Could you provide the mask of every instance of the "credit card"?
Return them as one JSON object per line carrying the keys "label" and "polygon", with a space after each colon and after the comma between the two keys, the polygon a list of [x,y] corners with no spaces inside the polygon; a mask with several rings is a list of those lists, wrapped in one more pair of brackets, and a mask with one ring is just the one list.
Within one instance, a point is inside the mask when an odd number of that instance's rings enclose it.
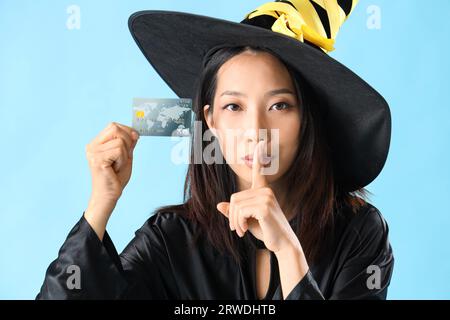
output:
{"label": "credit card", "polygon": [[132,128],[139,132],[141,136],[170,136],[189,137],[192,132],[192,125],[194,121],[192,109],[192,99],[186,98],[134,98],[132,110],[133,114],[132,121]]}

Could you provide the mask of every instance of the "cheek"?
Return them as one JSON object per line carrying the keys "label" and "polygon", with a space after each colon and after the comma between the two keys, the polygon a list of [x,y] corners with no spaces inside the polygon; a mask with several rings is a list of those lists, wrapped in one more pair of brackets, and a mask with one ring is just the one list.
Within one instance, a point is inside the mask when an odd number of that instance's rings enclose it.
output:
{"label": "cheek", "polygon": [[221,129],[223,130],[229,128],[238,128],[242,125],[239,123],[243,120],[242,117],[238,116],[238,115],[228,111],[215,109],[217,110],[214,111],[213,118],[214,122],[217,129]]}
{"label": "cheek", "polygon": [[298,140],[299,132],[300,128],[298,126],[294,125],[290,126],[286,125],[286,126],[282,128],[279,132],[279,139],[280,145],[286,147],[284,148],[292,149],[292,148],[297,146],[298,144]]}
{"label": "cheek", "polygon": [[217,129],[216,132],[221,152],[224,158],[229,165],[234,165],[237,163],[240,156],[239,151],[238,145],[239,141],[239,137],[237,136],[237,132],[231,128],[225,128],[221,129]]}
{"label": "cheek", "polygon": [[279,142],[280,142],[279,146],[280,157],[282,164],[280,164],[284,167],[289,166],[293,159],[297,151],[299,144],[299,136],[300,126],[298,122],[294,122],[290,124],[283,127],[279,132]]}

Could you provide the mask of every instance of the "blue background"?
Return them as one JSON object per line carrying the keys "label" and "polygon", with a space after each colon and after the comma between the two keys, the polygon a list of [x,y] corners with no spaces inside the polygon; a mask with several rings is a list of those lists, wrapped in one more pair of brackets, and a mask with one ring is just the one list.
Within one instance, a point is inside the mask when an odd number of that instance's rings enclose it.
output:
{"label": "blue background", "polygon": [[[0,248],[0,299],[33,299],[39,290],[49,263],[56,258],[58,251],[69,231],[85,210],[91,191],[90,173],[85,156],[85,147],[111,120],[130,125],[132,97],[176,97],[141,54],[128,31],[127,19],[135,10],[160,9],[182,11],[208,15],[239,22],[243,16],[265,2],[260,0],[232,1],[183,0],[173,1],[32,1],[0,0],[0,117],[1,121]],[[399,0],[361,1],[340,31],[332,56],[348,66],[378,90],[390,104],[393,122],[391,148],[384,170],[368,188],[373,194],[371,202],[380,209],[390,226],[390,237],[396,260],[388,299],[450,299],[450,216],[447,202],[450,196],[450,119],[448,91],[450,64],[448,59],[450,26],[447,22],[450,2],[446,0],[434,0],[432,5],[423,1]],[[186,165],[171,164],[170,155],[174,142],[164,137],[152,138],[142,137],[136,147],[132,178],[118,203],[107,229],[120,252],[156,207],[181,202]],[[81,29],[69,30],[66,26],[68,5],[78,5],[81,11]],[[369,29],[366,24],[371,15],[366,11],[371,4],[381,8],[381,29]]]}

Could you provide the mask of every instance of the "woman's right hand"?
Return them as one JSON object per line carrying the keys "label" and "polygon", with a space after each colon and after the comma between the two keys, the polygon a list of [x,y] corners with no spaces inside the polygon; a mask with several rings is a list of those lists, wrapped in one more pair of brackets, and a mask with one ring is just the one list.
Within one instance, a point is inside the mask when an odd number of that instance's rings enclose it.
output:
{"label": "woman's right hand", "polygon": [[107,221],[131,176],[132,168],[133,152],[139,137],[138,132],[130,127],[114,122],[112,122],[95,137],[86,147],[86,155],[91,172],[92,184],[92,192],[88,208],[85,212],[85,216],[91,224],[97,225],[97,228],[93,226],[100,238],[102,238]]}
{"label": "woman's right hand", "polygon": [[86,155],[90,168],[92,180],[92,197],[104,201],[117,201],[121,195],[123,190],[131,177],[132,167],[132,159],[133,151],[139,136],[138,132],[130,127],[118,123],[112,122],[91,141],[86,147]]}

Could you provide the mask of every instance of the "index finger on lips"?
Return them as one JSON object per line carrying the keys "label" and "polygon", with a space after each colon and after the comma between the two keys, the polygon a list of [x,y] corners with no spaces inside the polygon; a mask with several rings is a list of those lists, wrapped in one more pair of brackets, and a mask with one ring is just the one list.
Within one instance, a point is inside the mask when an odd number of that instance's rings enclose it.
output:
{"label": "index finger on lips", "polygon": [[261,172],[261,168],[263,167],[261,160],[266,147],[265,143],[267,143],[263,140],[261,140],[256,146],[256,147],[254,151],[252,167],[252,182],[251,189],[253,189],[263,187],[267,185],[267,177]]}

